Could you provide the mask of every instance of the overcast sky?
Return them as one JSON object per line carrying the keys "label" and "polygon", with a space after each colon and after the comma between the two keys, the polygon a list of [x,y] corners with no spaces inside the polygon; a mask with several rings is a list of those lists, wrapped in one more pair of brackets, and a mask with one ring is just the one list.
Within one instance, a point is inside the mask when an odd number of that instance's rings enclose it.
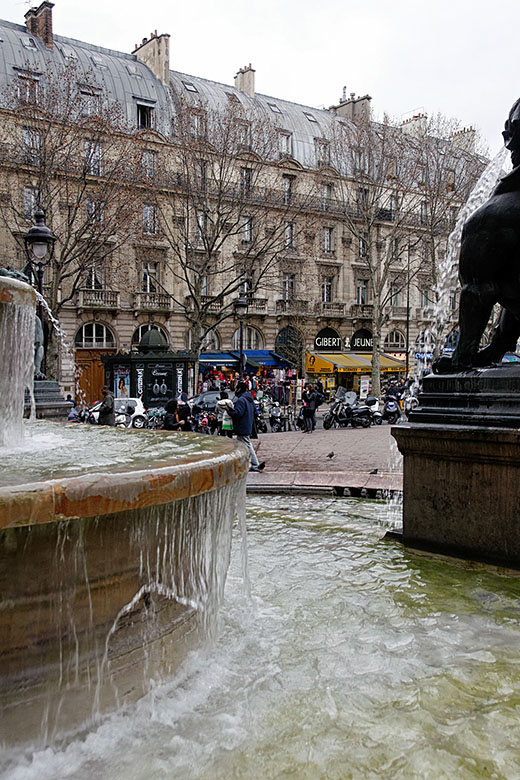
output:
{"label": "overcast sky", "polygon": [[[311,106],[326,107],[338,102],[345,84],[348,93],[370,94],[376,118],[386,113],[399,120],[420,110],[432,114],[438,111],[465,124],[479,127],[493,155],[501,145],[501,131],[510,106],[520,95],[519,0],[374,0],[263,0],[254,4],[243,0],[198,0],[194,2],[176,2],[172,0],[55,0],[53,23],[55,33],[126,52],[154,30],[170,34],[170,66],[174,70],[231,84],[238,68],[251,62],[256,71],[256,91]],[[25,11],[39,1],[0,0],[0,17],[23,24]]]}

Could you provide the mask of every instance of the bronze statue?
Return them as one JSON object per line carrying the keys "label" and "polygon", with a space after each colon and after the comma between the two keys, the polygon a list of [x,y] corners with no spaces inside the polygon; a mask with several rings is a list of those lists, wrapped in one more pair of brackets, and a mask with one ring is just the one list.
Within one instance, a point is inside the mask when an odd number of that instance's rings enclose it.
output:
{"label": "bronze statue", "polygon": [[[489,200],[469,218],[463,229],[459,265],[459,277],[462,285],[459,310],[459,340],[452,357],[442,356],[434,362],[433,369],[434,373],[451,373],[499,363],[506,352],[515,351],[520,332],[520,98],[512,107],[503,132],[505,147],[511,151],[513,171],[501,179]],[[495,303],[501,304],[502,310],[490,342],[485,348],[479,350],[479,345]]]}

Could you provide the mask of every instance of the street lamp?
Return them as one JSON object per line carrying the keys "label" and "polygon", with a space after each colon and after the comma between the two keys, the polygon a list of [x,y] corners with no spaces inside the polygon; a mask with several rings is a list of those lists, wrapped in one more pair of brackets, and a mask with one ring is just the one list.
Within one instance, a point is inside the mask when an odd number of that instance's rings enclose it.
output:
{"label": "street lamp", "polygon": [[[54,252],[55,235],[54,237],[50,230],[45,224],[44,219],[45,215],[43,209],[38,209],[34,214],[34,220],[36,224],[31,227],[24,237],[24,245],[29,267],[33,275],[36,275],[38,291],[41,297],[43,293],[43,284],[44,266],[48,264],[52,259]],[[39,303],[40,317],[41,319],[41,299]],[[49,251],[50,253],[48,259],[45,259]],[[33,268],[36,263],[36,274]]]}
{"label": "street lamp", "polygon": [[246,297],[244,295],[240,295],[234,302],[234,311],[235,315],[239,320],[239,370],[241,377],[245,369],[244,340],[243,321],[247,314],[248,304]]}
{"label": "street lamp", "polygon": [[36,277],[39,296],[38,305],[38,317],[36,321],[35,340],[35,378],[44,378],[45,365],[44,334],[42,324],[43,309],[42,305],[44,268],[52,259],[54,252],[55,237],[45,224],[44,219],[45,215],[43,210],[38,208],[34,215],[34,224],[24,236],[24,247],[28,262],[25,269],[32,278]]}

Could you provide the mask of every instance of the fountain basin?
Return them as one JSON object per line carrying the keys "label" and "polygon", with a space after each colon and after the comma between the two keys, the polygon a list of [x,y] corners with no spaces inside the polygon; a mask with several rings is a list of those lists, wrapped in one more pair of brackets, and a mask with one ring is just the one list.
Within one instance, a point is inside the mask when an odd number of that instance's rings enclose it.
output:
{"label": "fountain basin", "polygon": [[[0,740],[5,744],[30,741],[44,746],[93,722],[101,715],[140,697],[154,682],[172,673],[202,631],[209,628],[222,596],[230,554],[232,526],[237,504],[244,500],[248,453],[229,440],[167,433],[91,429],[83,433],[93,443],[109,439],[127,449],[156,441],[158,459],[145,467],[142,456],[115,465],[115,471],[101,470],[21,484],[15,467],[14,485],[0,487],[0,660],[2,671],[0,687]],[[179,443],[168,456],[168,442]]]}

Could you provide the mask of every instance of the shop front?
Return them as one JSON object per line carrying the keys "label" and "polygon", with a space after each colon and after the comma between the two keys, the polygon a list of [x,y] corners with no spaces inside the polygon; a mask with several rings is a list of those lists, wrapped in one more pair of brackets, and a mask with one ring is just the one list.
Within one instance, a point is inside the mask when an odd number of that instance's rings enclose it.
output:
{"label": "shop front", "polygon": [[[327,392],[327,397],[334,393],[337,387],[342,386],[359,394],[365,395],[368,391],[372,367],[372,353],[356,353],[352,352],[332,353],[324,353],[308,352],[306,356],[306,374],[309,380],[321,380]],[[404,376],[406,368],[405,363],[382,353],[380,357],[381,373],[382,378]]]}
{"label": "shop front", "polygon": [[[244,350],[245,367],[244,371],[252,377],[258,377],[259,379],[283,381],[296,372],[289,361],[275,352],[268,350]],[[227,352],[205,352],[200,355],[199,368],[202,381],[209,381],[216,379],[229,382],[234,380],[240,371],[240,353],[234,350]]]}

